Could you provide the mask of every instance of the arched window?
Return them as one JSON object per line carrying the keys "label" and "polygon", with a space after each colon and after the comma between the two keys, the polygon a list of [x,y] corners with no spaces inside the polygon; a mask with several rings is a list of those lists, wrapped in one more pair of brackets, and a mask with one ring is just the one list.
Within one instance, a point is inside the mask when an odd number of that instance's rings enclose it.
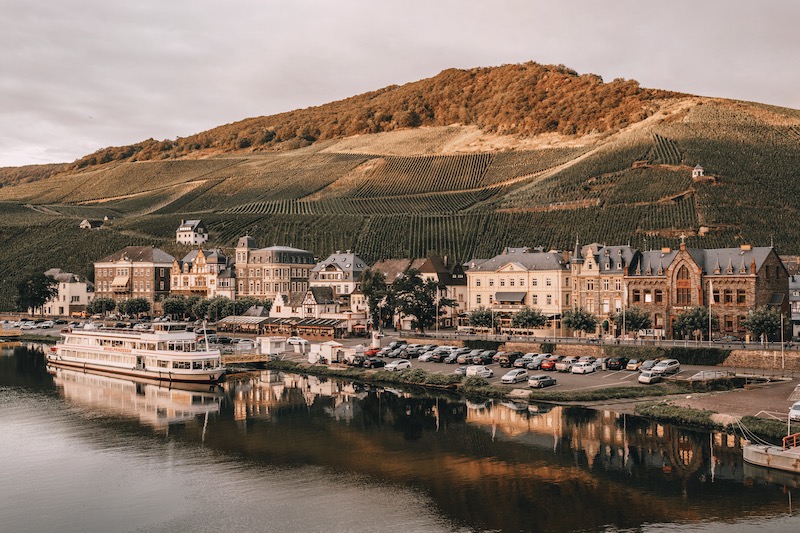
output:
{"label": "arched window", "polygon": [[677,306],[687,306],[691,304],[691,281],[689,275],[689,271],[686,265],[682,265],[679,269],[676,275],[676,296],[675,301]]}

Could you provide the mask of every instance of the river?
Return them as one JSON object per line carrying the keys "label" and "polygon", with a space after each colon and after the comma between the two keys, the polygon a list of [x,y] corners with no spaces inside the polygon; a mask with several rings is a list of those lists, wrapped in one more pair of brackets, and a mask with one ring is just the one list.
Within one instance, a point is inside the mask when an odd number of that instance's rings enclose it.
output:
{"label": "river", "polygon": [[793,507],[800,494],[800,479],[742,464],[740,437],[659,424],[635,417],[574,407],[469,401],[459,397],[368,386],[310,376],[263,371],[218,386],[186,390],[46,367],[42,353],[20,347],[0,354],[0,455],[4,462],[0,479],[0,530],[13,532],[84,531],[316,531],[395,532],[480,531],[800,531],[800,512]]}

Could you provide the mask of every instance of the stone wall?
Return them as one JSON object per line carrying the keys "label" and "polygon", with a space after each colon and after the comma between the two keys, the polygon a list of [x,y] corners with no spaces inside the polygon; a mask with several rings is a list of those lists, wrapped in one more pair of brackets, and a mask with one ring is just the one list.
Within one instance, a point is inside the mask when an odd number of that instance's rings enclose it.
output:
{"label": "stone wall", "polygon": [[780,350],[734,350],[722,365],[726,367],[753,368],[761,369],[778,370],[782,369],[782,359],[785,364],[785,369],[795,371],[800,370],[800,353],[793,351],[784,351],[783,359]]}

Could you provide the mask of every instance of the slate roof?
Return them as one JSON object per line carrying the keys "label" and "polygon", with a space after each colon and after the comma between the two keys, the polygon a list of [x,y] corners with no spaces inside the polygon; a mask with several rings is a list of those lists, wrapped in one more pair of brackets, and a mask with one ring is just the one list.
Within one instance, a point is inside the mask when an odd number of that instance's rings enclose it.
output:
{"label": "slate roof", "polygon": [[173,263],[176,258],[153,246],[128,246],[98,261],[99,262],[113,262],[124,261],[154,263]]}
{"label": "slate roof", "polygon": [[336,302],[333,293],[332,287],[322,286],[323,287],[316,286],[308,288],[308,292],[310,292],[314,298],[317,304],[331,304]]}
{"label": "slate roof", "polygon": [[186,232],[190,231],[199,232],[206,232],[205,226],[203,225],[201,220],[197,219],[198,220],[186,220],[182,221],[177,231],[178,232]]}
{"label": "slate roof", "polygon": [[[704,276],[715,277],[750,275],[758,272],[772,250],[772,247],[753,247],[749,249],[738,248],[701,249],[695,248],[687,248],[687,251],[695,262],[701,267]],[[672,250],[667,253],[657,250],[650,250],[640,254],[629,270],[629,276],[663,276],[665,271],[676,257],[678,250]]]}
{"label": "slate roof", "polygon": [[371,270],[376,270],[382,272],[385,276],[387,284],[391,284],[407,270],[410,268],[418,269],[427,261],[424,259],[413,259],[403,258],[401,259],[383,259],[372,265]]}
{"label": "slate roof", "polygon": [[597,243],[591,243],[580,248],[578,257],[574,251],[570,257],[571,261],[576,262],[583,263],[588,254],[592,255],[594,260],[597,264],[601,273],[620,274],[624,272],[624,268],[631,265],[634,261],[638,253],[636,249],[629,245],[617,246],[613,245],[609,246]]}
{"label": "slate roof", "polygon": [[564,260],[563,254],[558,252],[548,252],[532,251],[528,248],[507,248],[503,253],[492,258],[482,262],[474,267],[470,266],[469,271],[478,272],[493,272],[510,263],[514,263],[519,265],[528,270],[566,270],[568,267],[568,262]]}
{"label": "slate roof", "polygon": [[345,252],[338,251],[319,263],[310,271],[313,272],[320,272],[333,265],[336,269],[351,273],[350,279],[357,280],[359,279],[362,271],[367,268],[365,261],[349,250]]}
{"label": "slate roof", "polygon": [[[220,249],[211,249],[207,250],[202,250],[207,263],[226,263],[227,259]],[[189,252],[180,262],[183,264],[193,264],[196,260],[200,249],[196,249]]]}

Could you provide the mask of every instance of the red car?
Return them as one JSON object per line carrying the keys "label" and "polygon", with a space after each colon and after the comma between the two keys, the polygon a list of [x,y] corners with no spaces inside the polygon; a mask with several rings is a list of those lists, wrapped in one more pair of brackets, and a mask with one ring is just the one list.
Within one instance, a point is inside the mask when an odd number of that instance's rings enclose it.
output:
{"label": "red car", "polygon": [[550,371],[556,370],[555,369],[556,362],[560,361],[564,356],[554,356],[554,357],[546,359],[541,363],[540,369]]}
{"label": "red car", "polygon": [[372,348],[365,351],[364,354],[367,357],[371,357],[376,355],[382,350],[379,348]]}

